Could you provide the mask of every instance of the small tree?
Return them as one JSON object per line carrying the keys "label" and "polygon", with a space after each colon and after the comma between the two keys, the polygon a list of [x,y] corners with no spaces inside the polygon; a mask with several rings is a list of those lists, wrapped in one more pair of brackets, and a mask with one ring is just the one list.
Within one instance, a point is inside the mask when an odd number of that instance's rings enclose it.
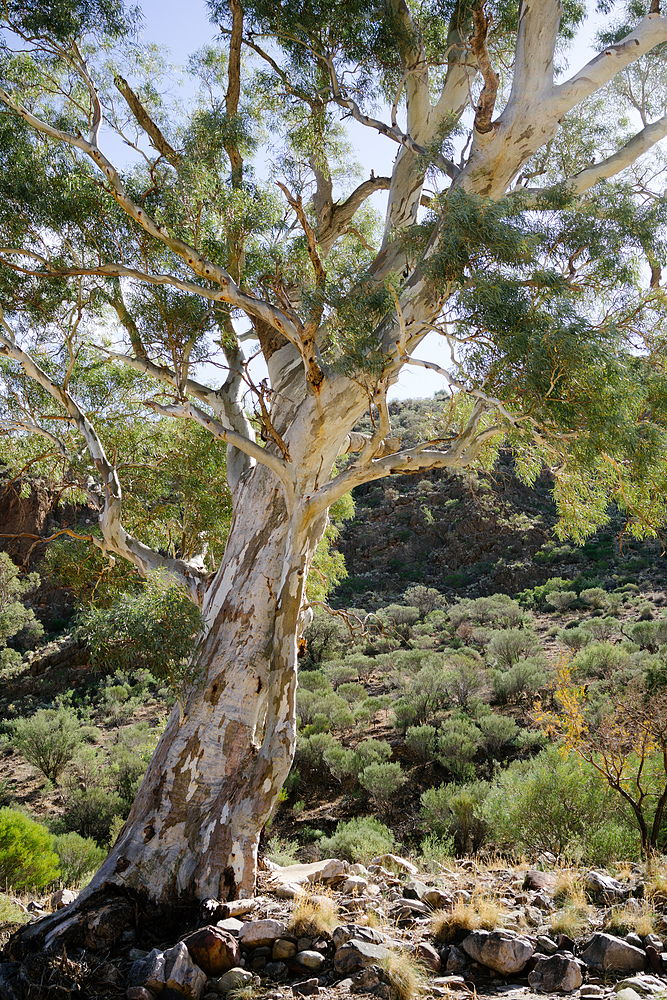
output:
{"label": "small tree", "polygon": [[663,688],[654,691],[649,700],[640,686],[629,686],[621,697],[613,688],[609,690],[610,709],[597,725],[592,724],[586,717],[586,688],[573,683],[569,665],[563,661],[558,667],[555,694],[561,709],[556,713],[546,713],[539,716],[548,728],[562,735],[567,749],[572,751],[596,770],[632,809],[640,833],[642,854],[647,857],[656,850],[667,799],[667,691]]}
{"label": "small tree", "polygon": [[39,585],[40,579],[38,573],[31,573],[24,580],[20,579],[19,571],[6,553],[0,553],[0,669],[5,669],[20,661],[20,654],[15,650],[7,648],[7,642],[23,632],[27,644],[39,638],[43,633],[43,628],[31,609],[27,608],[22,599]]}
{"label": "small tree", "polygon": [[11,724],[11,742],[14,748],[31,764],[44,774],[46,778],[56,784],[63,771],[73,759],[77,750],[82,744],[86,736],[86,731],[75,714],[62,707],[57,709],[43,709],[36,712],[32,717],[17,720]]}

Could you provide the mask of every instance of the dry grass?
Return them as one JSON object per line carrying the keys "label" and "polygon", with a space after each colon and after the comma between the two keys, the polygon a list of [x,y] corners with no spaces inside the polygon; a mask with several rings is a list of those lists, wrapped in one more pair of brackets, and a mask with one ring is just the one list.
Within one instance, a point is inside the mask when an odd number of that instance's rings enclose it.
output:
{"label": "dry grass", "polygon": [[573,905],[580,906],[586,906],[587,902],[583,885],[580,873],[570,870],[564,870],[557,877],[553,898],[555,904],[559,907],[564,907]]}
{"label": "dry grass", "polygon": [[392,991],[396,1000],[412,1000],[426,993],[428,978],[422,965],[409,953],[402,951],[394,951],[389,957],[382,959],[380,964],[388,976]]}
{"label": "dry grass", "polygon": [[654,909],[663,911],[667,910],[667,873],[663,867],[657,867],[654,863],[651,867],[651,872],[646,884],[645,895],[650,902]]}
{"label": "dry grass", "polygon": [[656,932],[656,920],[655,915],[648,904],[638,905],[635,900],[627,903],[613,907],[604,924],[604,930],[614,934],[625,935],[633,931],[642,937]]}
{"label": "dry grass", "polygon": [[330,896],[305,893],[294,900],[292,915],[288,925],[289,930],[297,936],[310,937],[330,936],[333,931],[341,922],[339,912],[335,902]]}
{"label": "dry grass", "polygon": [[557,879],[554,894],[554,901],[559,908],[550,918],[550,925],[552,932],[575,938],[589,925],[589,918],[593,910],[588,904],[580,874],[572,871],[562,871]]}
{"label": "dry grass", "polygon": [[503,919],[508,912],[500,900],[475,892],[470,903],[457,902],[451,910],[441,910],[436,912],[431,922],[431,931],[436,940],[441,943],[449,943],[462,931],[469,931],[481,929],[492,930],[503,925]]}

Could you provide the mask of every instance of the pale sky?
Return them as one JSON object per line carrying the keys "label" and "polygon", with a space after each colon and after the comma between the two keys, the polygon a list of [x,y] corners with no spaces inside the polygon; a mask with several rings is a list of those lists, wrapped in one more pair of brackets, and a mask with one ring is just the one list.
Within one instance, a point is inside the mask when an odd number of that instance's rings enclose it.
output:
{"label": "pale sky", "polygon": [[[179,0],[145,0],[140,4],[144,15],[143,40],[156,43],[168,49],[174,63],[183,64],[190,54],[216,37],[216,28],[208,21],[207,8],[202,0],[191,0],[186,4]],[[397,150],[395,143],[352,121],[348,128],[350,137],[366,175],[373,169],[377,175],[390,174],[391,166]],[[392,388],[389,398],[429,397],[444,386],[444,380],[434,373],[418,368],[403,371],[397,385]],[[574,73],[593,57],[594,51],[590,44],[602,19],[601,15],[590,14],[570,55],[568,75]],[[416,356],[430,360],[443,358],[444,342],[437,334],[432,334],[423,341]],[[376,199],[375,207],[381,212],[386,195],[380,194]],[[255,372],[255,377],[262,378],[264,373]]]}

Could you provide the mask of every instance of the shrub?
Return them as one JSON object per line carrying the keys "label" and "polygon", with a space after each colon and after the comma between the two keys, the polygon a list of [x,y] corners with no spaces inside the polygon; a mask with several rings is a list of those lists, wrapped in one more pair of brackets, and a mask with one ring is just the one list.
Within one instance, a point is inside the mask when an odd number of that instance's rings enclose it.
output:
{"label": "shrub", "polygon": [[474,774],[473,760],[481,742],[481,734],[479,728],[469,719],[461,717],[454,717],[444,723],[438,734],[438,760],[442,766],[448,770],[457,781],[469,780]]}
{"label": "shrub", "polygon": [[451,700],[449,680],[449,671],[445,668],[443,658],[432,654],[416,675],[406,695],[395,703],[394,712],[397,726],[405,732],[409,726],[432,722],[441,710],[448,706]]}
{"label": "shrub", "polygon": [[501,704],[505,704],[520,701],[523,697],[532,695],[546,683],[547,675],[544,663],[540,658],[530,657],[520,661],[506,671],[495,670],[491,672],[492,685],[495,698]]}
{"label": "shrub", "polygon": [[66,830],[75,832],[86,838],[91,838],[101,845],[106,844],[109,840],[111,828],[116,817],[126,818],[129,812],[130,804],[117,793],[99,785],[93,785],[85,788],[73,788],[67,795],[65,808],[62,819]]}
{"label": "shrub", "polygon": [[33,611],[24,605],[23,599],[41,583],[38,573],[31,573],[24,580],[19,579],[20,573],[7,554],[3,552],[0,555],[0,666],[4,670],[16,665],[17,659],[16,651],[7,649],[7,641],[11,640],[22,649],[32,647],[43,634],[43,628]]}
{"label": "shrub", "polygon": [[323,936],[329,937],[333,931],[341,922],[336,903],[332,898],[321,894],[312,896],[307,893],[303,893],[294,900],[291,917],[288,924],[288,930],[296,937],[308,937],[316,939]]}
{"label": "shrub", "polygon": [[568,629],[560,629],[557,633],[559,640],[570,649],[575,652],[589,644],[593,641],[593,637],[592,633],[587,626]]}
{"label": "shrub", "polygon": [[446,606],[446,601],[439,591],[434,588],[430,588],[423,585],[417,585],[407,589],[403,596],[406,604],[417,607],[422,617]]}
{"label": "shrub", "polygon": [[435,869],[437,874],[439,865],[448,865],[455,856],[455,844],[453,836],[443,836],[432,833],[422,839],[420,846],[421,867],[427,870],[431,870]]}
{"label": "shrub", "polygon": [[498,666],[503,669],[509,669],[514,663],[536,651],[539,647],[539,643],[535,634],[532,629],[503,629],[494,632],[486,651],[490,660],[495,661]]}
{"label": "shrub", "polygon": [[391,852],[396,844],[392,831],[373,816],[363,816],[346,821],[340,821],[333,835],[329,838],[321,838],[320,843],[321,849],[325,855],[344,859],[353,862],[369,863],[375,856]]}
{"label": "shrub", "polygon": [[366,690],[363,685],[357,682],[342,683],[337,690],[338,696],[344,699],[350,705],[361,700],[366,698]]}
{"label": "shrub", "polygon": [[604,589],[599,587],[586,589],[581,591],[580,596],[583,601],[590,606],[596,609],[604,609],[607,607],[608,599],[608,595]]}
{"label": "shrub", "polygon": [[462,854],[477,850],[484,843],[487,826],[483,812],[483,804],[492,786],[486,781],[476,781],[462,785],[446,784],[429,789],[421,795],[422,821],[437,837],[453,837],[458,850]]}
{"label": "shrub", "polygon": [[294,766],[303,769],[322,774],[326,772],[327,766],[324,757],[326,749],[339,744],[335,737],[327,733],[308,735],[298,734]]}
{"label": "shrub", "polygon": [[386,809],[393,796],[406,781],[406,776],[398,763],[380,762],[368,765],[359,774],[359,783],[372,797],[379,808]]}
{"label": "shrub", "polygon": [[0,883],[18,892],[29,889],[40,890],[59,877],[58,858],[52,848],[52,838],[48,831],[40,824],[21,813],[8,807],[0,808]]}
{"label": "shrub", "polygon": [[53,837],[53,849],[58,858],[59,864],[61,881],[68,887],[80,887],[87,877],[95,873],[105,859],[106,855],[106,849],[100,847],[90,838],[84,838],[74,831]]}
{"label": "shrub", "polygon": [[413,955],[406,951],[394,950],[380,960],[380,965],[387,977],[392,996],[397,1000],[416,1000],[427,992],[428,980],[424,968]]}
{"label": "shrub", "polygon": [[323,753],[323,761],[329,769],[332,775],[337,781],[341,782],[352,775],[356,775],[358,771],[356,757],[354,751],[345,748],[339,744],[335,742],[326,748]]}
{"label": "shrub", "polygon": [[483,685],[483,676],[479,666],[479,659],[473,659],[479,655],[470,650],[468,654],[450,657],[451,666],[446,679],[447,689],[452,700],[456,702],[463,709],[467,709],[470,700]]}
{"label": "shrub", "polygon": [[407,729],[405,737],[406,746],[424,760],[429,761],[435,759],[436,749],[436,737],[437,731],[434,726],[426,725],[412,726]]}
{"label": "shrub", "polygon": [[667,617],[656,621],[641,621],[636,623],[630,628],[628,633],[631,640],[642,648],[652,653],[657,653],[661,645],[667,643]]}
{"label": "shrub", "polygon": [[371,764],[380,763],[388,760],[392,752],[389,743],[382,740],[368,739],[361,742],[358,746],[355,752],[356,764],[358,772]]}
{"label": "shrub", "polygon": [[281,837],[277,835],[273,835],[269,841],[267,847],[267,856],[273,863],[283,867],[291,865],[295,863],[299,845],[295,842]]}
{"label": "shrub", "polygon": [[620,647],[607,642],[593,642],[578,652],[572,662],[572,668],[576,676],[582,678],[604,678],[614,671],[621,670],[629,664],[630,658],[627,652]]}
{"label": "shrub", "polygon": [[482,736],[482,744],[489,755],[496,757],[500,751],[517,736],[519,731],[516,722],[510,717],[494,714],[487,715],[480,719],[478,723]]}
{"label": "shrub", "polygon": [[577,599],[577,595],[576,591],[555,591],[546,595],[545,602],[561,612],[566,611]]}
{"label": "shrub", "polygon": [[431,932],[436,941],[443,943],[449,943],[464,933],[480,929],[493,930],[502,925],[507,912],[500,901],[475,892],[470,903],[458,901],[451,910],[438,910],[431,922]]}
{"label": "shrub", "polygon": [[57,709],[40,709],[33,716],[16,720],[10,724],[11,742],[14,748],[23,756],[26,761],[35,767],[49,780],[56,784],[63,771],[72,760],[77,750],[83,743],[90,731],[83,728],[77,714],[61,706]]}
{"label": "shrub", "polygon": [[[334,689],[337,689],[339,685],[356,681],[360,678],[358,668],[345,662],[339,663],[327,664],[324,668],[324,672],[327,678]],[[304,675],[300,674],[300,682]]]}

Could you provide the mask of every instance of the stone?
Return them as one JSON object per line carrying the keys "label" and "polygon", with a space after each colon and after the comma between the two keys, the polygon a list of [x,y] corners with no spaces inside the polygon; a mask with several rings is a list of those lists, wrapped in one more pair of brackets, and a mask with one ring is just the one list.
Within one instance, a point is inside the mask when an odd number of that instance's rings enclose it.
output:
{"label": "stone", "polygon": [[236,990],[253,982],[253,978],[252,973],[240,967],[236,967],[228,971],[222,976],[214,980],[209,980],[207,987],[210,990],[219,995],[223,995],[230,991]]}
{"label": "stone", "polygon": [[239,933],[239,940],[242,946],[248,948],[254,948],[266,945],[272,945],[275,940],[284,936],[287,929],[284,923],[280,921],[272,919],[262,919],[264,920],[249,921],[245,922]]}
{"label": "stone", "polygon": [[148,955],[135,961],[132,966],[127,978],[127,987],[143,986],[152,991],[162,990],[165,982],[165,962],[164,953],[158,949],[153,949]]}
{"label": "stone", "polygon": [[166,989],[171,989],[180,996],[193,1000],[199,1000],[203,994],[207,979],[206,973],[194,963],[184,942],[179,942],[173,947],[164,952],[164,984]]}
{"label": "stone", "polygon": [[296,947],[297,947],[297,951],[302,951],[310,949],[313,943],[311,937],[302,937],[298,939]]}
{"label": "stone", "polygon": [[441,909],[450,904],[451,902],[451,898],[448,894],[437,888],[428,888],[422,897],[422,901],[429,905],[433,909]]}
{"label": "stone", "polygon": [[216,922],[216,926],[222,930],[226,931],[236,937],[238,937],[241,929],[244,925],[244,922],[234,917],[231,917],[223,919]]}
{"label": "stone", "polygon": [[608,875],[595,871],[588,871],[584,877],[584,883],[586,891],[598,902],[603,903],[612,903],[627,899],[632,895],[632,891],[630,887],[622,885],[622,883]]}
{"label": "stone", "polygon": [[630,988],[624,988],[619,991],[616,995],[617,1000],[641,1000],[640,994],[639,994],[634,990]]}
{"label": "stone", "polygon": [[570,958],[565,955],[556,954],[550,957],[538,958],[534,968],[529,974],[528,979],[529,985],[534,989],[540,992],[572,992],[582,986],[583,978],[580,967],[574,958]]}
{"label": "stone", "polygon": [[490,931],[479,930],[473,932],[464,939],[461,946],[464,952],[476,962],[504,975],[511,975],[522,971],[535,951],[533,944],[525,937],[512,935],[506,931]]}
{"label": "stone", "polygon": [[663,948],[663,942],[661,938],[656,934],[652,934],[645,935],[644,940],[644,948],[648,945],[651,946],[659,952],[662,952]]}
{"label": "stone", "polygon": [[554,954],[558,949],[558,944],[546,935],[538,935],[537,942],[541,950],[548,955]]}
{"label": "stone", "polygon": [[413,876],[419,875],[419,869],[413,864],[406,859],[393,854],[386,854],[372,859],[371,864],[380,866],[386,869],[392,869],[401,871]]}
{"label": "stone", "polygon": [[377,929],[370,927],[363,927],[353,924],[341,924],[336,927],[332,933],[332,940],[336,949],[340,948],[344,944],[353,939],[362,940],[372,943],[381,944],[385,941],[385,936]]}
{"label": "stone", "polygon": [[423,901],[429,887],[422,882],[415,879],[413,879],[404,886],[402,895],[405,899]]}
{"label": "stone", "polygon": [[618,983],[614,987],[614,991],[618,993],[622,989],[627,988],[631,989],[643,996],[649,996],[658,994],[663,995],[667,992],[667,985],[664,980],[658,978],[650,975],[640,975],[627,978]]}
{"label": "stone", "polygon": [[536,870],[530,870],[526,872],[523,884],[524,889],[549,892],[554,890],[557,880],[556,876],[550,873]]}
{"label": "stone", "polygon": [[283,981],[289,977],[289,970],[285,963],[278,961],[274,961],[268,962],[263,973],[276,981]]}
{"label": "stone", "polygon": [[573,952],[574,950],[575,944],[574,940],[567,935],[563,934],[560,934],[557,939],[558,950],[563,951]]}
{"label": "stone", "polygon": [[641,938],[636,932],[630,932],[625,935],[626,942],[634,946],[639,948],[643,948],[643,943]]}
{"label": "stone", "polygon": [[386,972],[381,966],[371,965],[357,973],[353,978],[350,991],[356,993],[370,993],[382,997],[391,995],[391,984],[388,976]]}
{"label": "stone", "polygon": [[283,938],[279,938],[274,941],[272,948],[272,959],[275,961],[280,961],[291,958],[297,953],[297,946],[293,941]]}
{"label": "stone", "polygon": [[646,944],[645,947],[649,968],[654,972],[661,974],[667,966],[663,960],[663,955],[654,947],[650,944]]}
{"label": "stone", "polygon": [[580,989],[580,996],[584,998],[600,997],[604,994],[602,988],[593,984],[584,984]]}
{"label": "stone", "polygon": [[647,963],[647,957],[644,951],[629,944],[625,940],[606,933],[595,933],[587,947],[581,954],[581,958],[590,967],[603,970],[628,971],[643,971]]}
{"label": "stone", "polygon": [[350,875],[340,887],[340,891],[349,894],[357,894],[365,892],[368,887],[368,883],[366,879],[361,876],[355,875]]}
{"label": "stone", "polygon": [[352,939],[337,949],[334,958],[334,966],[337,973],[346,975],[389,958],[392,954],[391,950],[384,946],[356,939]]}
{"label": "stone", "polygon": [[240,950],[238,941],[231,933],[213,925],[208,925],[187,936],[184,941],[193,960],[210,978],[219,976],[230,969],[238,966],[240,961]]}
{"label": "stone", "polygon": [[300,983],[293,984],[292,991],[295,996],[310,996],[319,994],[319,984],[317,978],[313,978]]}
{"label": "stone", "polygon": [[[144,987],[142,986],[129,987],[125,992],[125,1000],[154,1000],[154,994]],[[7,999],[11,1000],[11,998]]]}
{"label": "stone", "polygon": [[287,900],[295,899],[296,897],[304,894],[304,890],[300,885],[288,883],[286,884],[279,883],[274,890],[274,894],[278,899]]}
{"label": "stone", "polygon": [[253,955],[250,960],[250,968],[255,972],[259,974],[265,972],[268,961],[266,956],[259,956]]}
{"label": "stone", "polygon": [[49,904],[52,910],[59,910],[72,903],[77,899],[79,893],[68,889],[60,889],[52,893],[49,899]]}
{"label": "stone", "polygon": [[308,881],[312,883],[333,881],[342,877],[347,876],[349,867],[347,862],[337,859],[326,859],[318,863],[319,868],[308,876]]}
{"label": "stone", "polygon": [[406,911],[420,915],[429,915],[431,912],[431,908],[426,904],[414,899],[408,899],[402,898],[392,906],[391,914],[396,914],[402,911]]}
{"label": "stone", "polygon": [[464,890],[456,890],[452,896],[454,903],[462,903],[466,904],[471,902],[473,896],[468,891]]}
{"label": "stone", "polygon": [[356,875],[369,876],[369,871],[363,864],[359,863],[354,863],[349,866],[349,871],[351,875]]}
{"label": "stone", "polygon": [[447,957],[445,969],[448,974],[455,974],[465,970],[468,963],[466,955],[462,950],[455,946],[450,946]]}
{"label": "stone", "polygon": [[348,874],[349,866],[347,862],[336,859],[326,859],[316,862],[279,867],[272,872],[270,879],[272,891],[276,892],[279,886],[304,886],[310,883],[340,877]]}
{"label": "stone", "polygon": [[317,951],[313,950],[304,950],[297,953],[295,959],[296,963],[306,968],[316,971],[320,969],[324,964],[326,960],[324,955]]}
{"label": "stone", "polygon": [[429,943],[425,941],[421,941],[416,946],[414,950],[415,958],[429,968],[433,972],[437,973],[441,970],[442,964],[441,958],[439,952]]}

